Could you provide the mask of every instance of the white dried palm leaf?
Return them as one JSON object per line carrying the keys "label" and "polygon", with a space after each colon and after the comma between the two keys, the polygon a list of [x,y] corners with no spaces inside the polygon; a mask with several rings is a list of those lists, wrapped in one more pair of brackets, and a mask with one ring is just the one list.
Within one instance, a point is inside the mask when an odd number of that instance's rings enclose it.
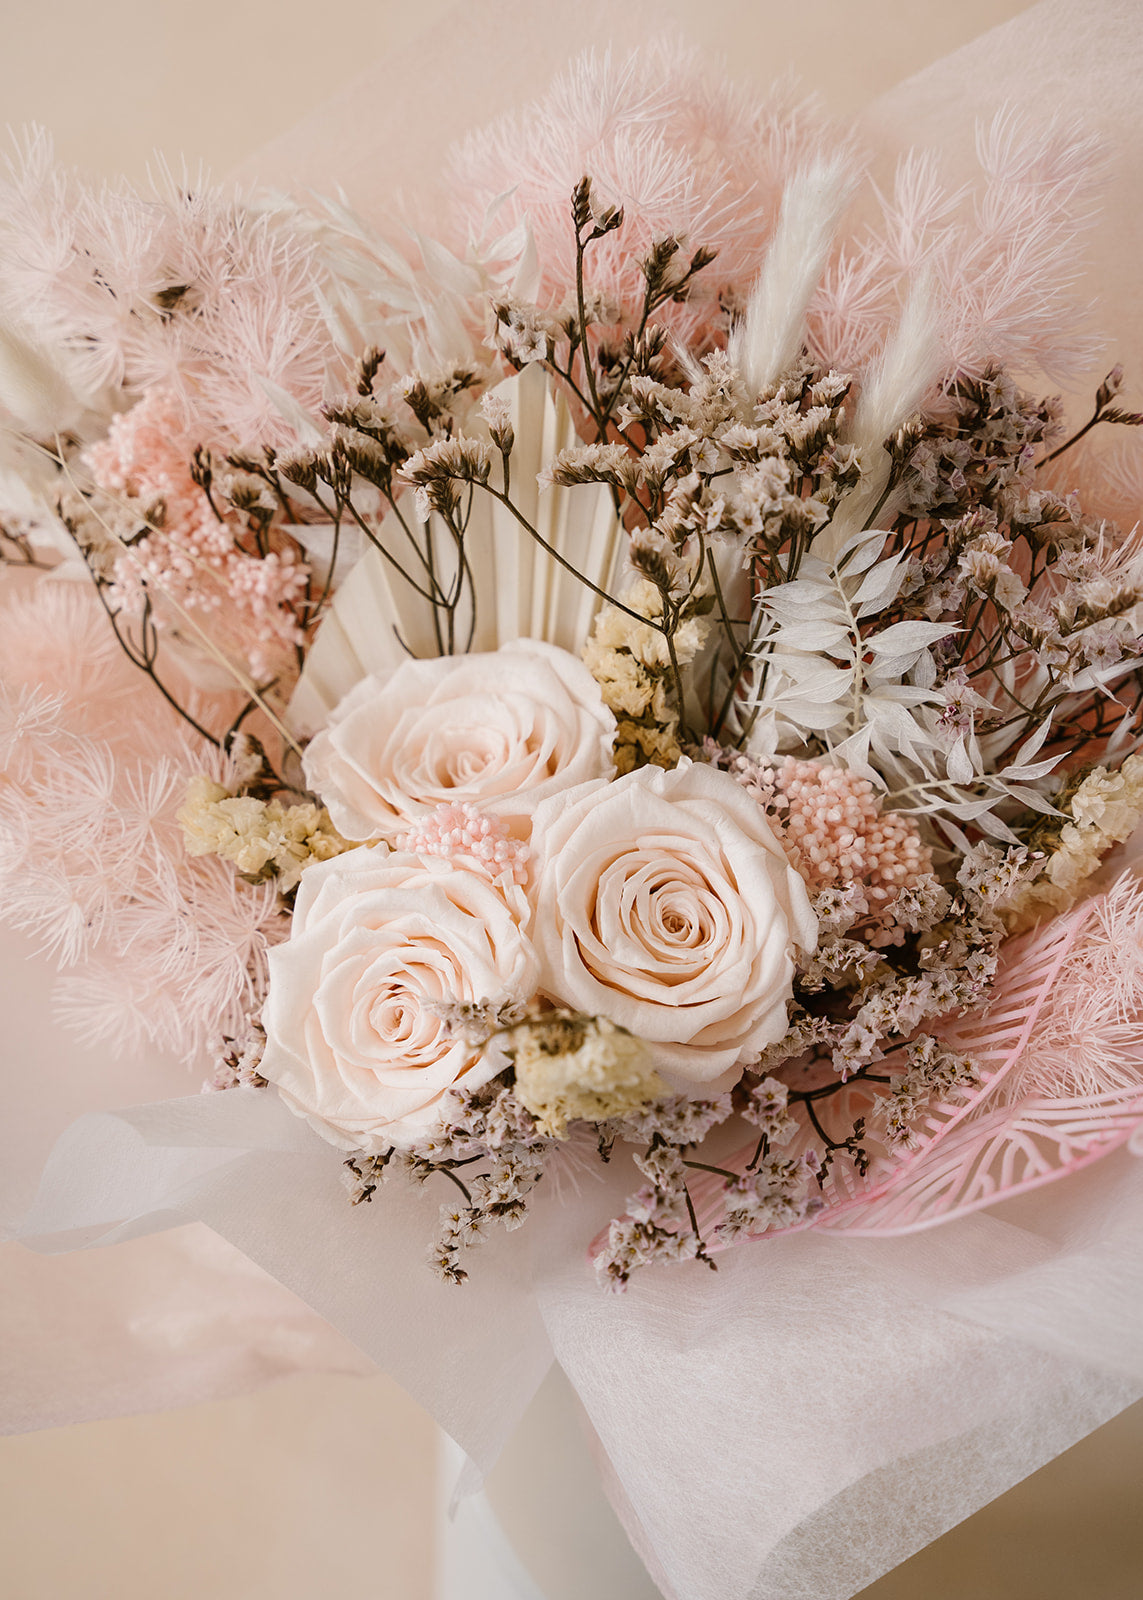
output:
{"label": "white dried palm leaf", "polygon": [[[551,549],[542,548],[503,504],[476,487],[465,529],[464,552],[471,574],[454,619],[451,652],[488,651],[521,637],[540,639],[577,653],[585,641],[601,600],[576,574],[614,594],[627,543],[608,488],[596,484],[539,488],[538,475],[559,451],[578,442],[568,405],[538,366],[530,366],[492,391],[509,406],[514,434],[510,489],[513,503]],[[290,723],[302,733],[321,727],[336,704],[362,677],[389,673],[411,655],[421,658],[451,653],[444,620],[377,549],[370,548],[338,588],[310,652],[290,704]],[[411,493],[400,510],[424,550],[430,550],[437,581],[447,590],[456,575],[458,552],[444,522],[434,515],[426,525],[417,518]],[[410,543],[394,512],[380,525],[379,540],[404,566],[415,565]],[[492,482],[502,487],[497,460]]]}

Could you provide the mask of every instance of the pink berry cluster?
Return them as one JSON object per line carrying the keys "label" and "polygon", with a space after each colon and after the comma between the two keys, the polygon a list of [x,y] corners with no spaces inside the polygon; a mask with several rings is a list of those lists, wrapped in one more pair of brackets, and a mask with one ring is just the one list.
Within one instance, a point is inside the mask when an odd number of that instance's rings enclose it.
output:
{"label": "pink berry cluster", "polygon": [[515,885],[522,886],[527,883],[530,849],[527,844],[510,836],[505,825],[499,818],[482,813],[469,803],[454,803],[438,806],[419,821],[418,825],[398,838],[398,847],[402,850],[425,856],[437,856],[449,859],[469,858],[494,880],[507,876]]}
{"label": "pink berry cluster", "polygon": [[765,809],[799,872],[811,890],[861,883],[874,920],[888,919],[894,902],[902,890],[919,887],[932,873],[932,853],[923,842],[913,818],[883,809],[873,783],[846,768],[787,756],[770,764],[736,753],[717,751],[716,759]]}

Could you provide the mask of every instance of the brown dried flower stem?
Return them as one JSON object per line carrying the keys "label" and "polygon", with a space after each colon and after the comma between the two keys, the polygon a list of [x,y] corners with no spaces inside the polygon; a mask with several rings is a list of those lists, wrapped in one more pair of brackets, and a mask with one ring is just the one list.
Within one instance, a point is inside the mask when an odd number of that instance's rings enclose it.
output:
{"label": "brown dried flower stem", "polygon": [[627,606],[580,572],[547,541],[505,494],[487,482],[479,486],[504,505],[514,518],[543,549],[567,571],[603,600],[638,623],[652,628],[666,635],[668,630],[664,622],[647,617]]}

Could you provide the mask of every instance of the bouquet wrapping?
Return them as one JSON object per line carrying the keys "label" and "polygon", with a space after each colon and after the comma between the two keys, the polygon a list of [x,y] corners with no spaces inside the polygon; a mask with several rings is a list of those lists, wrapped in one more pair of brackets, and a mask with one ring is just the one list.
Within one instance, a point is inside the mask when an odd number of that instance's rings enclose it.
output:
{"label": "bouquet wrapping", "polygon": [[[583,1402],[612,1504],[663,1593],[691,1597],[847,1596],[1139,1397],[1143,1198],[1139,893],[1132,877],[1137,446],[1117,367],[1143,368],[1143,332],[1131,293],[1140,128],[1128,93],[1143,34],[1130,6],[1091,7],[1079,40],[1067,7],[1046,3],[905,85],[865,115],[863,157],[796,108],[710,110],[708,165],[658,201],[676,221],[660,232],[639,188],[700,65],[679,45],[648,46],[645,17],[590,28],[616,56],[571,70],[553,99],[462,148],[468,239],[433,240],[447,139],[510,104],[562,47],[511,11],[431,44],[433,75],[458,91],[401,178],[415,197],[415,246],[383,251],[394,133],[363,87],[263,158],[260,179],[346,192],[322,209],[270,204],[241,247],[271,250],[281,218],[329,252],[318,294],[351,379],[341,399],[297,357],[303,314],[259,384],[226,388],[199,321],[186,345],[163,345],[187,287],[166,284],[159,331],[81,392],[9,335],[7,407],[25,423],[16,476],[32,483],[50,438],[56,510],[113,624],[193,732],[155,729],[147,817],[180,817],[196,896],[216,895],[217,955],[200,942],[184,988],[131,1000],[149,1049],[42,1105],[34,1089],[16,1136],[12,1213],[29,1200],[48,1133],[86,1109],[56,1143],[19,1235],[47,1251],[118,1242],[203,1222],[333,1326],[327,1330],[195,1230],[178,1234],[189,1264],[134,1398],[110,1337],[105,1393],[18,1401],[11,1427],[223,1390],[294,1363],[386,1367],[487,1471],[555,1359]],[[56,572],[14,617],[6,676],[49,617],[104,675],[104,721],[50,731],[91,682],[17,705],[10,779],[47,805],[53,780],[20,770],[20,737],[76,741],[62,826],[78,837],[104,781],[92,751],[143,740],[75,585]],[[151,923],[108,912],[103,954],[68,1004],[94,1031],[107,985],[146,951]],[[157,372],[163,350],[221,436],[180,481],[162,451],[187,425]],[[255,1352],[209,1327],[179,1359],[180,1294],[274,1322]],[[186,1032],[206,982],[227,1035],[212,1094],[186,1094],[180,1065],[213,1045]],[[45,910],[52,882],[23,922],[78,953],[105,902]],[[389,961],[367,1024],[385,1043],[361,1089],[360,949]],[[414,423],[391,424],[379,348],[361,338],[384,278],[384,332]],[[734,168],[735,114],[776,163],[766,182]],[[283,317],[313,286],[286,250],[271,262]],[[1058,449],[1086,424],[1094,413],[1126,438],[1122,450]],[[215,557],[199,494],[251,534]],[[595,114],[592,175],[573,166],[577,91]],[[31,506],[4,535],[35,566],[43,531]],[[259,738],[175,745],[251,715]],[[9,1244],[11,1266],[48,1305],[54,1285]],[[115,495],[143,528],[105,550]],[[418,583],[395,566],[394,517],[418,553]],[[1058,408],[1031,400],[1027,384],[1065,389]],[[504,72],[503,39],[522,40],[519,72]],[[428,1077],[408,1087],[427,1026]],[[222,596],[198,610],[206,568]],[[255,951],[235,979],[226,951]],[[130,837],[107,871],[122,884]]]}

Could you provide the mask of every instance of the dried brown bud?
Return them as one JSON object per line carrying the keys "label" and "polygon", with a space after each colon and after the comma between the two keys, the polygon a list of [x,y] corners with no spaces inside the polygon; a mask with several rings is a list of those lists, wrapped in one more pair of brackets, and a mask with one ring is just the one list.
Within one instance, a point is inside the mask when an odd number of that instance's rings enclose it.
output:
{"label": "dried brown bud", "polygon": [[202,489],[205,494],[209,495],[213,477],[213,460],[210,450],[200,445],[195,447],[191,460],[190,471],[192,479],[198,487]]}
{"label": "dried brown bud", "polygon": [[385,359],[385,352],[374,346],[370,346],[362,355],[357,366],[357,393],[364,397],[372,397],[373,386],[377,373]]}
{"label": "dried brown bud", "polygon": [[1103,411],[1122,387],[1124,372],[1122,365],[1117,363],[1107,375],[1097,390],[1096,403],[1096,410]]}

